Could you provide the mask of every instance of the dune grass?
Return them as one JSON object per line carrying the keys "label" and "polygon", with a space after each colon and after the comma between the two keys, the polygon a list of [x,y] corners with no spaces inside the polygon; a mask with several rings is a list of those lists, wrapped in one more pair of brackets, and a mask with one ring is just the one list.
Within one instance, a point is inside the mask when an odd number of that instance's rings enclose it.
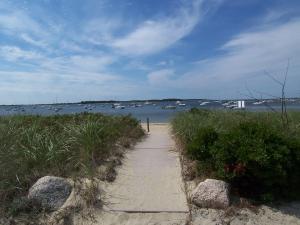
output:
{"label": "dune grass", "polygon": [[197,166],[197,172],[199,176],[213,177],[225,180],[231,183],[234,191],[239,195],[252,198],[261,201],[271,201],[282,198],[290,198],[294,199],[300,197],[300,112],[288,112],[289,124],[282,123],[281,116],[279,113],[232,111],[210,111],[193,109],[189,112],[178,114],[172,122],[174,132],[177,137],[183,146],[185,155],[196,162]]}
{"label": "dune grass", "polygon": [[32,184],[39,178],[46,175],[52,175],[65,177],[74,176],[92,176],[96,167],[113,154],[118,149],[117,145],[127,146],[141,137],[144,133],[138,121],[129,116],[108,116],[100,114],[85,114],[54,116],[22,116],[0,117],[0,203],[2,207],[12,202],[14,198],[24,195]]}

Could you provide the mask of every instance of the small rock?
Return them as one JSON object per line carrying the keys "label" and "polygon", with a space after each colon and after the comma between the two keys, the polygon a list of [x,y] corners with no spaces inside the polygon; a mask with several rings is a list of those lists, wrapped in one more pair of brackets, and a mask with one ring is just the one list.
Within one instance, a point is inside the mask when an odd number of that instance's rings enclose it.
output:
{"label": "small rock", "polygon": [[98,167],[97,170],[97,171],[99,175],[101,180],[102,180],[102,177],[106,177],[105,176],[107,168],[107,165],[102,165]]}
{"label": "small rock", "polygon": [[33,201],[38,204],[39,204],[44,208],[48,210],[56,210],[60,208],[65,202],[69,196],[72,190],[72,186],[70,184],[66,179],[58,177],[50,176],[46,176],[41,178],[29,189],[28,198],[29,200]]}
{"label": "small rock", "polygon": [[229,190],[229,184],[225,182],[220,180],[211,179],[207,179],[203,182],[199,183],[199,184],[194,190],[191,195],[191,200],[196,206],[206,208],[211,208],[222,209],[226,208],[230,205]]}
{"label": "small rock", "polygon": [[188,160],[184,160],[186,161],[182,164],[182,174],[185,181],[191,181],[195,179],[196,175],[196,163]]}
{"label": "small rock", "polygon": [[108,182],[112,182],[116,179],[117,173],[115,169],[114,168],[110,168],[108,171],[108,173],[106,175],[106,179]]}
{"label": "small rock", "polygon": [[115,156],[114,156],[110,158],[111,163],[115,166],[119,166],[122,165],[122,162],[120,158]]}

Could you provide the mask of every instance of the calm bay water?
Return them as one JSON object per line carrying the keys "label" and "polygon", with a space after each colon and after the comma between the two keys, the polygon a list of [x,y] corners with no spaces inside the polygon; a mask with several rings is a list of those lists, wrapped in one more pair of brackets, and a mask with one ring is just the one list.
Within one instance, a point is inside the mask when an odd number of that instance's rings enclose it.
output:
{"label": "calm bay water", "polygon": [[[177,105],[175,101],[154,102],[152,103],[138,102],[134,104],[133,102],[122,102],[120,107],[113,108],[111,103],[78,104],[32,105],[0,106],[0,116],[15,115],[52,115],[73,114],[85,112],[97,113],[97,112],[114,115],[125,115],[130,114],[145,123],[147,117],[150,118],[150,122],[167,122],[179,112],[186,111],[194,107],[205,109],[219,109],[226,110],[226,106],[222,105],[229,101],[208,101],[190,100],[181,101],[181,103],[186,105]],[[246,101],[246,110],[251,111],[270,111],[271,107],[280,112],[281,107],[280,102],[269,101],[267,104],[271,106],[267,108],[266,103],[258,103],[254,101]],[[288,110],[295,110],[300,111],[300,101],[298,98],[297,100],[289,101],[287,105]],[[163,109],[167,106],[176,106],[176,109]],[[235,109],[227,109],[231,111]]]}

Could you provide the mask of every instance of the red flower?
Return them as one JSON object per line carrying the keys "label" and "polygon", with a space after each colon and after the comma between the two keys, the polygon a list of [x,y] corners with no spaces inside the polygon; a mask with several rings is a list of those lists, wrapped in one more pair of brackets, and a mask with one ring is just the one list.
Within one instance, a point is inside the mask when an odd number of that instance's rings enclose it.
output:
{"label": "red flower", "polygon": [[235,166],[233,170],[234,173],[238,175],[243,174],[245,173],[246,169],[245,165],[241,163],[239,163],[236,165]]}

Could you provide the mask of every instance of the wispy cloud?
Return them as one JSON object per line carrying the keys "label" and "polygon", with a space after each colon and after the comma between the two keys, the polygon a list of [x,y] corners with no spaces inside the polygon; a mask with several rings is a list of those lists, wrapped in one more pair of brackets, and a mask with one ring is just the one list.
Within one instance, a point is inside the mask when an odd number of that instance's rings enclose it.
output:
{"label": "wispy cloud", "polygon": [[99,98],[110,98],[117,97],[111,94],[118,91],[118,87],[122,91],[124,91],[124,96],[126,95],[125,91],[130,91],[130,88],[125,90],[126,84],[125,82],[122,88],[118,84],[120,81],[118,77],[111,74],[99,73],[95,73],[79,72],[75,73],[71,71],[70,73],[66,72],[59,74],[55,72],[41,70],[41,71],[30,72],[18,71],[10,71],[0,70],[1,83],[0,84],[0,96],[9,96],[9,98],[4,98],[1,102],[8,104],[15,103],[13,104],[24,103],[44,103],[46,102],[53,103],[57,97],[60,102],[78,101],[81,99],[88,99],[95,100]]}
{"label": "wispy cloud", "polygon": [[[290,76],[294,83],[296,79],[300,83],[300,78],[294,68],[300,66],[300,19],[295,19],[287,22],[266,27],[267,26],[259,26],[257,29],[250,32],[244,32],[234,37],[226,43],[220,48],[221,54],[217,56],[205,59],[197,62],[194,68],[182,75],[170,77],[168,73],[158,71],[149,75],[149,83],[156,86],[154,78],[162,76],[166,87],[177,87],[186,90],[190,89],[190,93],[205,93],[216,97],[219,93],[226,92],[228,96],[233,96],[237,94],[236,92],[245,89],[246,83],[256,79],[256,88],[266,90],[271,94],[277,92],[278,88],[274,89],[266,77],[264,71],[270,71],[277,79],[282,79],[282,74],[285,69],[288,59],[291,59]],[[291,90],[295,95],[295,86]],[[295,84],[289,83],[293,86]]]}
{"label": "wispy cloud", "polygon": [[162,69],[164,70],[159,70],[152,72],[148,74],[148,79],[150,84],[155,86],[157,87],[164,86],[165,84],[165,82],[169,82],[172,78],[173,74],[174,76],[174,71],[171,69]]}
{"label": "wispy cloud", "polygon": [[19,32],[30,32],[37,35],[43,35],[47,32],[40,26],[40,24],[33,19],[24,12],[19,10],[11,10],[7,12],[2,12],[0,15],[0,27],[4,33],[5,32],[11,34],[15,34]]}
{"label": "wispy cloud", "polygon": [[[295,16],[290,10],[266,9],[267,17],[258,19],[258,25],[241,32],[240,26],[234,26],[233,33],[237,35],[222,39],[224,45],[215,37],[219,31],[211,28],[209,19],[217,9],[223,10],[228,7],[218,7],[226,0],[188,0],[168,1],[151,5],[145,14],[136,15],[129,10],[148,4],[148,1],[140,2],[121,6],[106,0],[101,0],[102,4],[97,0],[88,0],[85,5],[66,3],[64,0],[58,8],[52,1],[44,1],[36,3],[28,3],[27,10],[20,6],[20,1],[0,2],[0,97],[14,95],[20,104],[24,99],[20,93],[31,93],[32,97],[39,97],[38,93],[48,95],[55,93],[65,96],[65,99],[87,99],[92,96],[113,98],[130,96],[134,99],[142,93],[150,96],[155,93],[157,97],[181,93],[193,97],[205,94],[213,94],[228,90],[229,95],[250,80],[257,79],[256,85],[263,88],[267,86],[262,80],[264,69],[275,73],[283,70],[288,58],[291,58],[290,75],[293,81],[288,85],[295,85],[300,82],[296,74],[296,66],[300,66],[300,19],[290,19]],[[211,49],[206,48],[204,43],[198,44],[199,40],[206,42],[206,35],[215,53],[210,54]],[[251,23],[255,22],[256,13],[252,13]],[[195,29],[200,37],[190,36]],[[187,39],[189,49],[184,49],[184,44]],[[204,28],[210,33],[197,32]],[[169,9],[156,8],[169,5]],[[214,18],[219,21],[223,14]],[[166,51],[172,48],[177,51]],[[205,59],[204,55],[211,55]]]}
{"label": "wispy cloud", "polygon": [[40,59],[42,56],[39,54],[33,51],[30,51],[24,50],[16,46],[0,46],[0,55],[2,59],[7,59],[5,60],[15,62],[21,60],[23,61],[26,60],[33,60]]}
{"label": "wispy cloud", "polygon": [[95,18],[88,21],[84,24],[82,38],[83,41],[86,41],[92,44],[99,45],[108,45],[114,38],[114,34],[120,27],[124,26],[124,22],[123,22],[118,18]]}
{"label": "wispy cloud", "polygon": [[169,17],[165,17],[155,20],[148,20],[139,25],[135,30],[124,37],[116,39],[112,42],[112,46],[122,51],[123,53],[135,55],[144,55],[149,54],[156,53],[167,48],[171,46],[181,39],[188,35],[198,23],[202,15],[201,6],[204,1],[200,0],[196,0],[189,4],[184,4],[180,10],[174,15]]}
{"label": "wispy cloud", "polygon": [[[132,84],[124,75],[118,75],[111,69],[115,63],[125,71],[142,71],[146,74],[151,67],[139,59],[131,56],[138,55],[147,55],[160,52],[170,47],[191,33],[203,16],[203,0],[197,0],[189,1],[183,0],[180,7],[169,16],[160,14],[160,18],[153,14],[153,19],[147,19],[132,29],[133,24],[127,27],[126,22],[119,17],[98,16],[85,18],[76,26],[68,24],[64,18],[47,15],[46,9],[40,9],[33,15],[21,9],[16,10],[6,5],[2,6],[0,16],[0,34],[10,36],[10,40],[15,40],[15,45],[8,45],[0,46],[0,54],[3,60],[16,64],[19,67],[9,67],[0,71],[2,83],[1,90],[10,88],[15,91],[17,86],[22,90],[30,90],[30,88],[44,92],[48,87],[56,83],[57,89],[65,89],[70,85],[82,86],[86,85],[93,86],[101,85],[103,89],[111,85],[116,88],[106,88],[108,96],[114,90],[123,90],[128,93],[138,89],[136,85]],[[149,74],[149,78],[154,85],[171,71],[162,71],[158,73]],[[42,19],[41,11],[48,20]],[[118,36],[122,33],[128,33],[124,36]]]}
{"label": "wispy cloud", "polygon": [[38,47],[44,48],[48,46],[46,42],[42,40],[37,40],[33,38],[33,37],[26,33],[22,33],[20,36],[21,39],[30,44]]}

